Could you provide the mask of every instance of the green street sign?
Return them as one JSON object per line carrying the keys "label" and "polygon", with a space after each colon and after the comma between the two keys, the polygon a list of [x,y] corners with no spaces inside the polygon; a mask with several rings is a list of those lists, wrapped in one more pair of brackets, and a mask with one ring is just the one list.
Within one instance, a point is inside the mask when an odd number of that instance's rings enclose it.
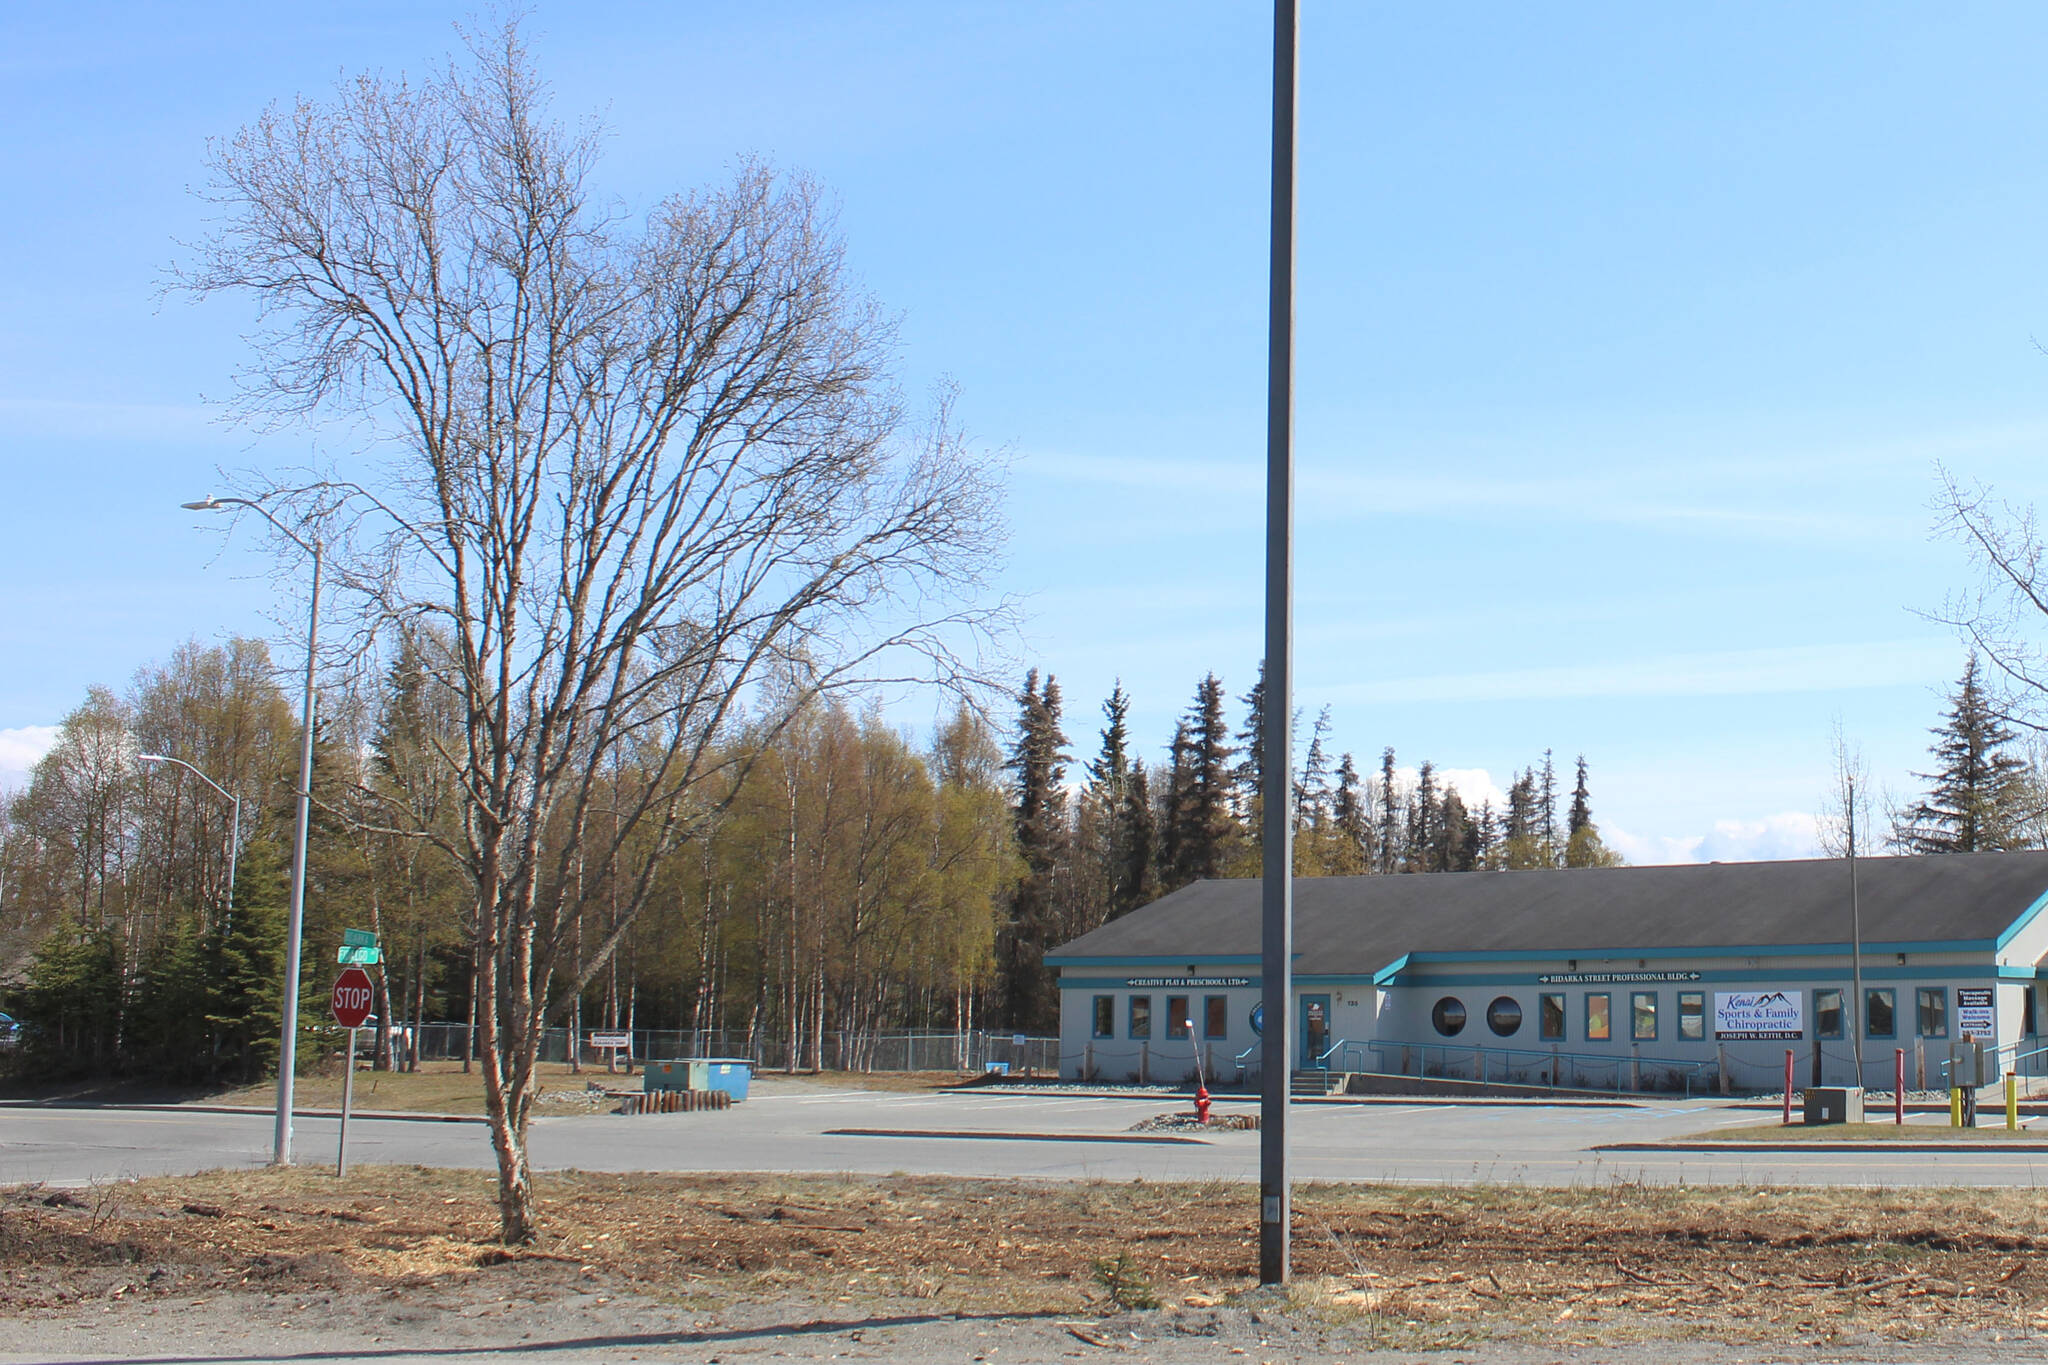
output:
{"label": "green street sign", "polygon": [[369,931],[356,929],[344,929],[342,940],[344,944],[353,947],[375,947],[378,942],[377,934]]}
{"label": "green street sign", "polygon": [[350,944],[339,947],[336,962],[343,965],[374,965],[381,962],[380,950],[373,944],[368,945]]}

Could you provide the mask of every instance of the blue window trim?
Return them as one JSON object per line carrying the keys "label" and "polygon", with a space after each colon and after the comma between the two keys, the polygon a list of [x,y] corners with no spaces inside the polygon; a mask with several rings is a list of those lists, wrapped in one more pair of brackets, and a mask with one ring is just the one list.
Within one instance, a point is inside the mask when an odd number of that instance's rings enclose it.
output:
{"label": "blue window trim", "polygon": [[[1817,1040],[1840,1040],[1847,1037],[1846,1000],[1848,989],[1837,986],[1811,988],[1810,992],[1813,1020],[1814,1033]],[[1841,1002],[1838,1008],[1840,1020],[1834,1033],[1821,1032],[1821,1016],[1820,997],[1827,993],[1835,993]]]}
{"label": "blue window trim", "polygon": [[[1657,1041],[1661,1027],[1658,1002],[1659,991],[1654,990],[1630,990],[1629,998],[1630,1042]],[[1651,1031],[1647,1036],[1639,1034],[1636,1029],[1636,1001],[1646,997],[1651,1001],[1650,1012]]]}
{"label": "blue window trim", "polygon": [[[1897,1026],[1897,993],[1895,988],[1885,988],[1867,987],[1866,997],[1861,1014],[1866,1039],[1895,1039],[1899,1036]],[[1888,1030],[1881,1032],[1875,1030],[1870,1019],[1869,998],[1881,995],[1887,997],[1889,1002],[1892,1027]]]}
{"label": "blue window trim", "polygon": [[[1113,1040],[1115,1036],[1115,996],[1111,994],[1103,994],[1097,993],[1091,1001],[1091,1038],[1100,1040],[1104,1039]],[[1105,1001],[1109,1002],[1108,1019],[1108,1027],[1105,1031],[1100,1026],[1102,1015],[1101,1004]]]}
{"label": "blue window trim", "polygon": [[[1133,1041],[1150,1041],[1154,1031],[1154,1018],[1151,994],[1133,994],[1128,997],[1126,1013],[1127,1039]],[[1137,1005],[1141,1000],[1145,1003],[1146,1029],[1142,1034],[1137,1031],[1136,1022]]]}
{"label": "blue window trim", "polygon": [[[1677,1041],[1703,1041],[1706,1036],[1706,991],[1689,989],[1675,992],[1675,1037]],[[1698,1034],[1689,1037],[1684,1030],[1687,1016],[1684,1006],[1688,997],[1698,1002],[1697,1012],[1692,1016],[1698,1023]]]}
{"label": "blue window trim", "polygon": [[[1538,993],[1537,1011],[1540,1042],[1568,1042],[1568,993],[1561,991],[1544,991]],[[1544,1015],[1545,1002],[1554,999],[1559,1003],[1559,1021],[1557,1033],[1553,1034],[1547,1031]]]}
{"label": "blue window trim", "polygon": [[[1228,1006],[1229,996],[1220,994],[1210,994],[1202,996],[1203,1008],[1203,1038],[1210,1040],[1226,1039],[1229,1035]],[[1221,1031],[1211,1031],[1209,1025],[1212,1014],[1210,1006],[1215,1002],[1221,1002],[1223,1006],[1223,1027]]]}
{"label": "blue window trim", "polygon": [[[1613,1038],[1613,991],[1589,991],[1584,993],[1582,1001],[1582,1034],[1585,1042],[1611,1042]],[[1606,1014],[1607,1032],[1606,1036],[1601,1038],[1594,1037],[1591,1032],[1591,1021],[1592,1017],[1591,1000],[1596,997],[1604,998],[1607,1002]]]}
{"label": "blue window trim", "polygon": [[[1166,1008],[1164,1014],[1164,1037],[1169,1040],[1179,1039],[1184,1036],[1190,1039],[1194,1037],[1193,995],[1166,995]],[[1184,1005],[1186,1027],[1185,1032],[1176,1032],[1173,1026],[1173,1014],[1172,1005],[1174,1000],[1181,1000]]]}
{"label": "blue window trim", "polygon": [[[1915,1036],[1921,1038],[1946,1039],[1949,1035],[1950,1012],[1947,986],[1918,986],[1914,990]],[[1937,994],[1941,1002],[1940,1016],[1942,1029],[1939,1033],[1923,1032],[1921,1028],[1921,1004],[1923,996],[1929,993]]]}

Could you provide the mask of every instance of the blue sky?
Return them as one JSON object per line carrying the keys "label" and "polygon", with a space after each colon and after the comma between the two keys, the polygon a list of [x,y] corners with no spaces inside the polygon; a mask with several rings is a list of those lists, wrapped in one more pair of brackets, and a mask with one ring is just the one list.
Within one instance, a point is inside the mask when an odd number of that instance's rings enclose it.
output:
{"label": "blue sky", "polygon": [[[1805,852],[1835,717],[1902,796],[1963,655],[1949,633],[1918,615],[1969,581],[1960,550],[1930,536],[1936,460],[2023,503],[2041,496],[2048,431],[2048,258],[2039,65],[2048,13],[2036,6],[1389,6],[1304,0],[1299,289],[1299,701],[1332,707],[1336,740],[1369,767],[1381,746],[1498,784],[1545,749],[1588,756],[1602,827],[1638,861]],[[741,154],[808,171],[837,195],[853,268],[902,319],[902,378],[913,393],[950,376],[972,435],[1011,456],[1012,555],[1003,577],[1032,613],[1019,655],[1060,676],[1077,752],[1092,749],[1098,701],[1121,676],[1155,757],[1203,671],[1243,692],[1259,651],[1268,18],[1259,4],[874,4],[534,6],[528,32],[565,115],[599,112],[610,128],[603,184],[627,206],[719,178]],[[180,241],[201,234],[202,150],[277,99],[326,90],[344,69],[422,70],[451,47],[463,5],[79,5],[0,16],[0,163],[15,211],[0,219],[0,452],[9,509],[0,549],[0,782],[93,682],[117,684],[185,638],[264,630],[299,610],[251,553],[220,542],[175,506],[219,484],[213,470],[349,457],[345,437],[310,430],[258,439],[216,421],[247,315],[157,294]]]}

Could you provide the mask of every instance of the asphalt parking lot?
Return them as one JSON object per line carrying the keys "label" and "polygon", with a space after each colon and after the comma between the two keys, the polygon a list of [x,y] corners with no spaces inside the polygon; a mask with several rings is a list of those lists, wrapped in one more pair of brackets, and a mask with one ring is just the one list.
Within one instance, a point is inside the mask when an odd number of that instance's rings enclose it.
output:
{"label": "asphalt parking lot", "polygon": [[[1259,1135],[1248,1131],[1160,1134],[1131,1133],[1139,1119],[1186,1108],[1171,1098],[964,1092],[895,1093],[846,1090],[770,1078],[731,1111],[633,1117],[610,1115],[538,1118],[531,1133],[534,1161],[546,1169],[905,1173],[1068,1179],[1255,1180]],[[1515,1104],[1406,1100],[1363,1104],[1309,1102],[1291,1110],[1293,1166],[1298,1179],[1571,1185],[1620,1179],[1700,1184],[2031,1185],[2048,1176],[2048,1152],[1602,1152],[1607,1144],[1656,1141],[1771,1117],[1768,1112],[1713,1100],[1604,1104]],[[266,1115],[179,1110],[30,1108],[0,1106],[0,1182],[80,1183],[266,1163],[271,1123]],[[350,1161],[486,1168],[492,1160],[481,1123],[358,1117],[350,1125]],[[295,1124],[297,1160],[310,1165],[333,1161],[337,1123],[303,1115]],[[1248,1101],[1225,1100],[1218,1112],[1252,1112]]]}

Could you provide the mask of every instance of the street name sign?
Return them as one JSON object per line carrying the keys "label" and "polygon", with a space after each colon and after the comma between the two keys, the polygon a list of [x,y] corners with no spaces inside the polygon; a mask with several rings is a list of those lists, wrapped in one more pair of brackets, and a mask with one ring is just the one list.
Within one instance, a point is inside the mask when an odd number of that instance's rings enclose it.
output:
{"label": "street name sign", "polygon": [[366,945],[345,944],[337,950],[337,963],[341,965],[375,965],[381,963],[381,951],[376,945]]}
{"label": "street name sign", "polygon": [[342,972],[332,987],[330,999],[333,1015],[337,1023],[352,1030],[361,1027],[369,1016],[374,998],[374,988],[370,977],[360,967],[352,966]]}
{"label": "street name sign", "polygon": [[377,935],[371,931],[356,929],[344,929],[343,934],[343,943],[349,946],[364,947],[373,947],[377,945],[378,939]]}

